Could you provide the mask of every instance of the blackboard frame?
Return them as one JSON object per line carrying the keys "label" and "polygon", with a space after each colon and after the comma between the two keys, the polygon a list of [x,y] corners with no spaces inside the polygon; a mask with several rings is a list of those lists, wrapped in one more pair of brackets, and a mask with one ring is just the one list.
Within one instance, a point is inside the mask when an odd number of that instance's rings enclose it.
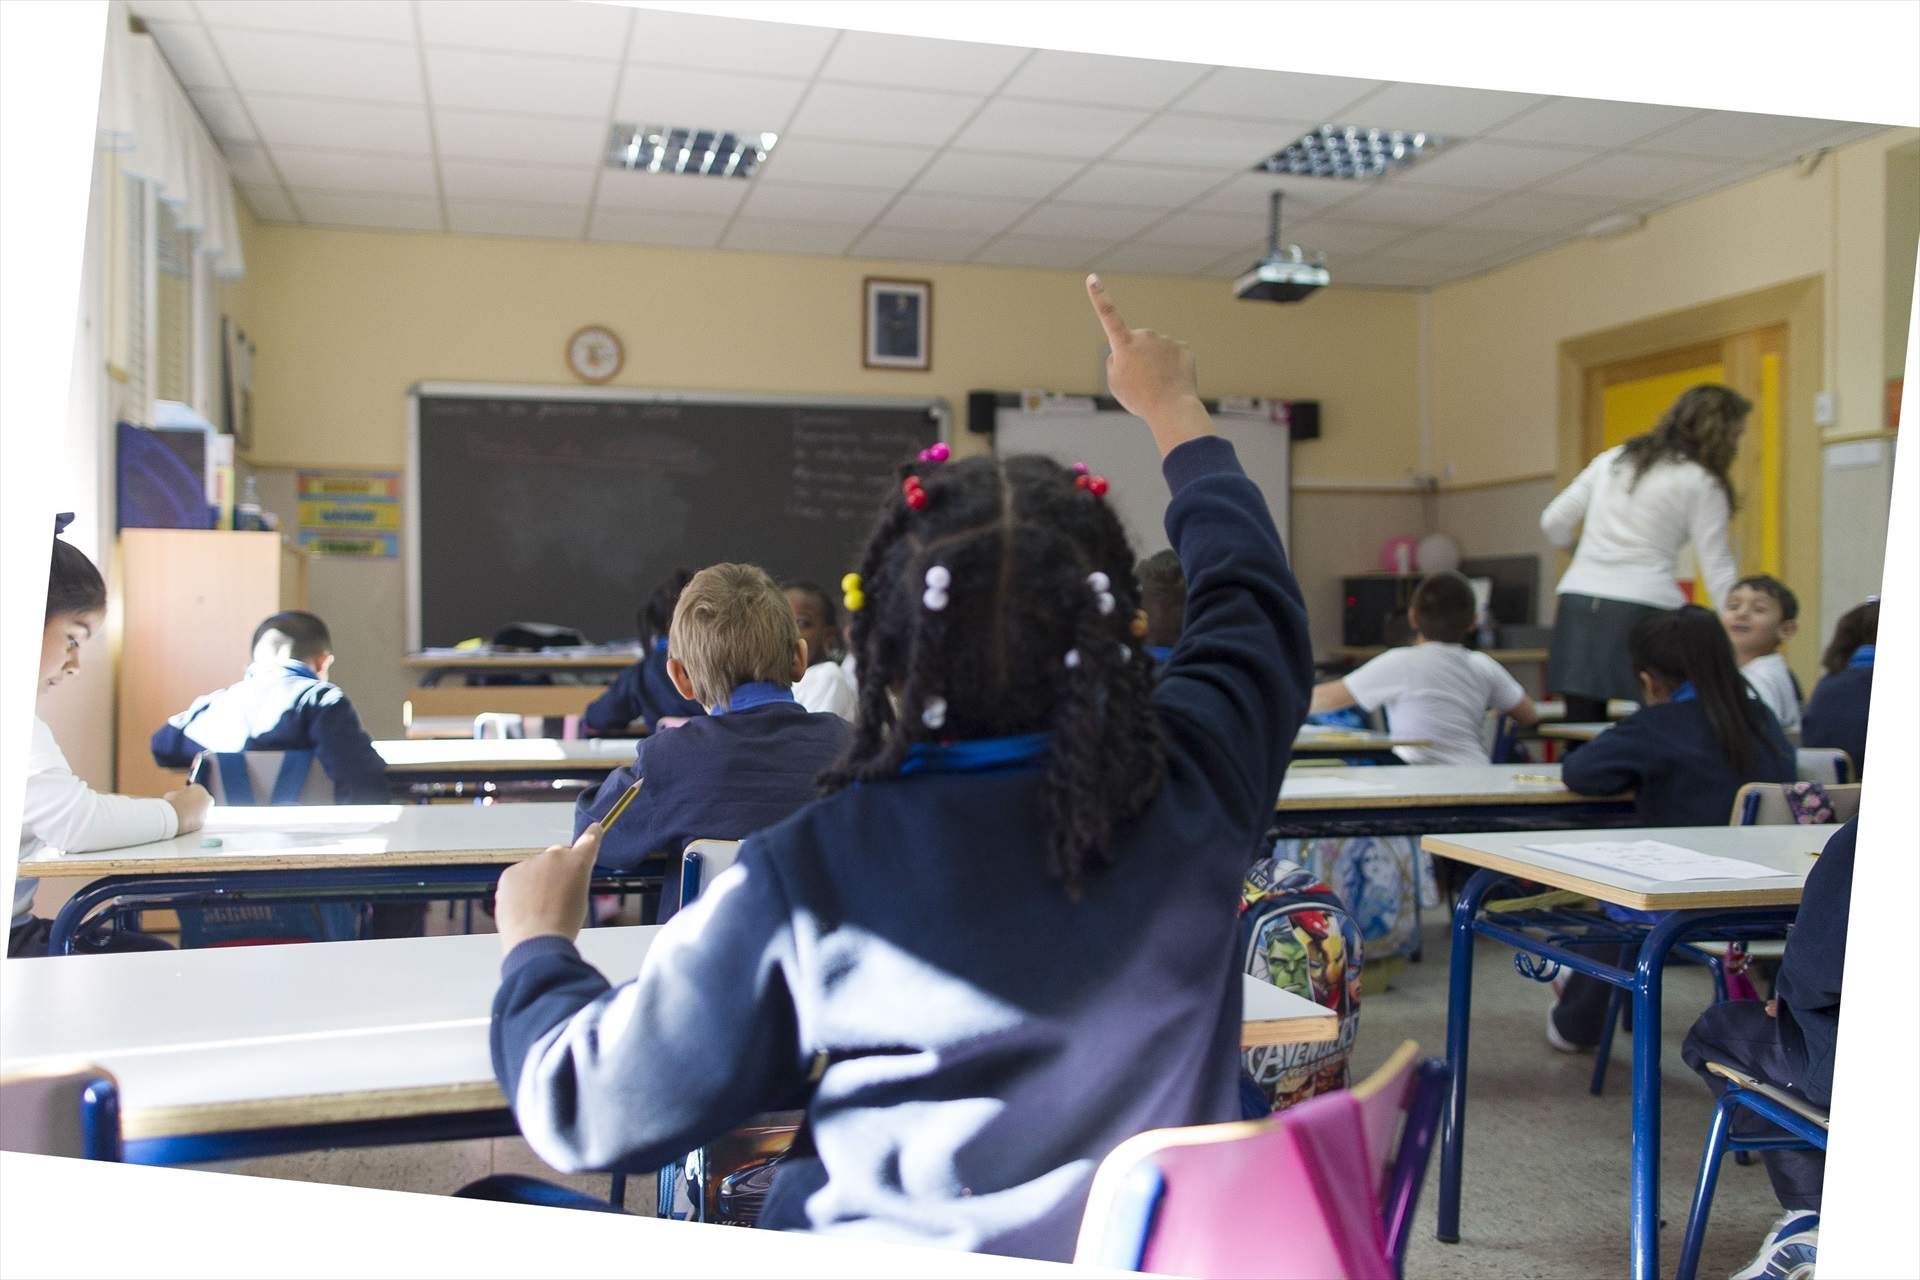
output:
{"label": "blackboard frame", "polygon": [[474,398],[478,399],[575,400],[608,403],[728,405],[776,409],[793,408],[864,410],[886,409],[924,411],[934,420],[938,440],[952,442],[952,413],[946,400],[936,397],[870,397],[687,390],[541,384],[422,381],[408,388],[402,550],[406,589],[406,630],[408,651],[417,653],[422,647],[420,528],[420,404],[422,399]]}

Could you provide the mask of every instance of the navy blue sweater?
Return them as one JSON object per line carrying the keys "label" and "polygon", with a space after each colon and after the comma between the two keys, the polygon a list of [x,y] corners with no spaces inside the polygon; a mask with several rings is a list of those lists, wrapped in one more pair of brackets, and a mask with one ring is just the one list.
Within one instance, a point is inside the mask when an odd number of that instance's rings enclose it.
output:
{"label": "navy blue sweater", "polygon": [[1755,736],[1752,767],[1744,774],[1734,769],[1720,747],[1702,703],[1695,699],[1647,706],[1567,755],[1561,774],[1566,787],[1581,794],[1605,795],[1634,790],[1637,814],[1646,826],[1726,825],[1730,819],[1736,792],[1747,782],[1792,782],[1796,775],[1795,756],[1771,712],[1750,695],[1749,707],[1764,724],[1764,732]]}
{"label": "navy blue sweater", "polygon": [[169,768],[186,768],[199,752],[288,751],[311,750],[334,787],[337,804],[381,804],[391,799],[384,761],[375,750],[350,701],[339,687],[323,680],[305,663],[290,661],[251,663],[243,681],[201,698],[156,730],[149,743],[156,763]]}
{"label": "navy blue sweater", "polygon": [[1269,815],[1312,690],[1306,611],[1263,499],[1222,438],[1186,442],[1167,458],[1167,529],[1190,583],[1185,630],[1152,694],[1168,740],[1165,784],[1074,901],[1047,871],[1042,760],[983,772],[921,771],[844,790],[746,841],[740,860],[661,932],[636,979],[614,990],[564,939],[533,938],[506,957],[491,1028],[495,1070],[528,1141],[560,1169],[653,1168],[763,1111],[805,1105],[807,1133],[776,1184],[762,1224],[1055,1259],[1070,1258],[1093,1170],[1119,1142],[1146,1129],[1239,1119],[1241,988],[1234,924],[1242,875]]}
{"label": "navy blue sweater", "polygon": [[1874,669],[1869,666],[1850,667],[1824,677],[1817,685],[1804,710],[1801,727],[1801,743],[1809,747],[1839,748],[1848,752],[1854,763],[1857,781],[1864,776],[1867,728]]}
{"label": "navy blue sweater", "polygon": [[584,723],[591,732],[618,737],[634,720],[644,721],[650,731],[664,718],[703,716],[707,711],[696,701],[684,698],[674,686],[666,669],[667,651],[655,648],[641,661],[625,669],[608,689],[592,701],[583,714]]}
{"label": "navy blue sweater", "polygon": [[1776,990],[1780,1003],[1778,1018],[1782,1039],[1801,1038],[1807,1055],[1807,1077],[1790,1083],[1816,1105],[1829,1106],[1831,1097],[1857,831],[1856,818],[1835,831],[1808,876],[1778,974]]}

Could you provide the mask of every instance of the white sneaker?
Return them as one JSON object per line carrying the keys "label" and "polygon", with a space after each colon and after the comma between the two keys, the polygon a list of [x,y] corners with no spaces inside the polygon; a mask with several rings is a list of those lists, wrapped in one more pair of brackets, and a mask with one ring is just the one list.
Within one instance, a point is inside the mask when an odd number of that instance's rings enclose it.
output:
{"label": "white sneaker", "polygon": [[1803,1210],[1786,1212],[1775,1220],[1754,1258],[1733,1276],[1729,1280],[1813,1280],[1819,1219],[1817,1214]]}

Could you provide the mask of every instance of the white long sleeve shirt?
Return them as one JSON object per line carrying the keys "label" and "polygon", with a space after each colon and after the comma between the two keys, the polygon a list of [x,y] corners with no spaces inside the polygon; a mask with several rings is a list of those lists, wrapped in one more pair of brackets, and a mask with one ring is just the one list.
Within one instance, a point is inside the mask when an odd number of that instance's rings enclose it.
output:
{"label": "white long sleeve shirt", "polygon": [[[72,772],[48,725],[36,715],[29,755],[20,849],[21,859],[46,848],[62,852],[80,852],[138,844],[174,837],[179,820],[173,806],[163,799],[130,797],[96,792]],[[16,926],[30,918],[38,881],[22,876],[16,881],[12,923]]]}
{"label": "white long sleeve shirt", "polygon": [[1621,458],[1622,445],[1602,452],[1543,510],[1541,530],[1558,547],[1572,546],[1576,529],[1585,523],[1570,566],[1556,591],[1673,609],[1687,602],[1676,581],[1680,551],[1690,542],[1698,555],[1707,591],[1715,601],[1725,601],[1739,575],[1728,541],[1729,503],[1719,484],[1705,468],[1694,462],[1665,459],[1654,462],[1634,484],[1632,467]]}

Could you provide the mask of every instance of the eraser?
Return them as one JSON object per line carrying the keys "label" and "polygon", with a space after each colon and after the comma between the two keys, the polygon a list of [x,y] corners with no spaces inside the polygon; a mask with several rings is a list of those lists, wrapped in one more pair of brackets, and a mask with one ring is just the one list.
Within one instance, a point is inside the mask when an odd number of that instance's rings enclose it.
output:
{"label": "eraser", "polygon": [[223,847],[223,840],[218,837],[205,837],[201,842],[200,847],[206,849],[217,849]]}

